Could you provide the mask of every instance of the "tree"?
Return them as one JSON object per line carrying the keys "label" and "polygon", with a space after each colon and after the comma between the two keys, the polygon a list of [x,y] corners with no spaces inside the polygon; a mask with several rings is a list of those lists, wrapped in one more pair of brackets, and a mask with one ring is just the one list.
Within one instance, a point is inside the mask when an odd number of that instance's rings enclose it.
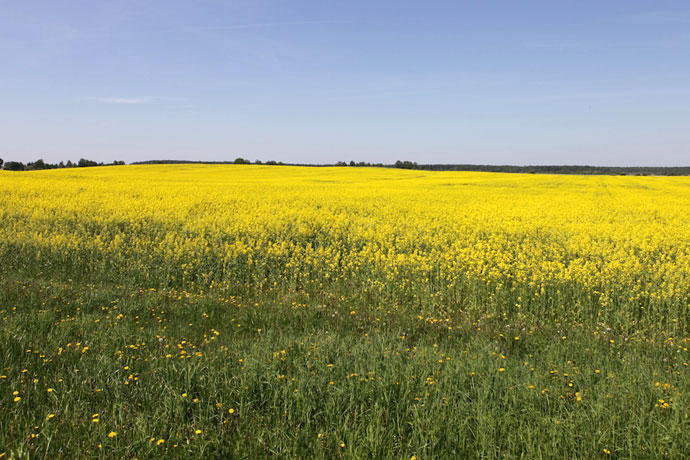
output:
{"label": "tree", "polygon": [[46,169],[46,165],[43,159],[39,159],[30,165],[30,169],[36,170],[45,169]]}
{"label": "tree", "polygon": [[405,169],[416,169],[418,166],[416,162],[405,161],[401,161],[400,160],[396,161],[395,166],[396,168]]}
{"label": "tree", "polygon": [[77,166],[82,167],[87,167],[96,166],[100,165],[98,163],[94,161],[81,158],[78,163]]}
{"label": "tree", "polygon": [[234,164],[250,164],[252,163],[248,160],[244,160],[246,159],[239,157],[234,160]]}
{"label": "tree", "polygon": [[20,162],[10,161],[6,163],[5,164],[5,170],[16,171],[21,171],[25,170],[25,165]]}
{"label": "tree", "polygon": [[4,161],[1,157],[0,159],[0,169],[1,169],[4,163]]}

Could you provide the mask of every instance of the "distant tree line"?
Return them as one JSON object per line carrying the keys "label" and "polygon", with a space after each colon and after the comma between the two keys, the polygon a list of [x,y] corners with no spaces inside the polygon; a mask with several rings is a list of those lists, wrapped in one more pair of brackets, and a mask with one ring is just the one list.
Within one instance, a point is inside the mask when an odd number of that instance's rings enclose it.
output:
{"label": "distant tree line", "polygon": [[252,161],[239,157],[234,160],[226,161],[204,161],[182,160],[149,160],[130,163],[133,164],[194,164],[240,164],[273,165],[284,165],[284,162],[269,161],[263,162],[259,160]]}
{"label": "distant tree line", "polygon": [[[339,161],[334,164],[308,164],[286,163],[278,161],[269,161],[263,162],[259,160],[252,161],[239,157],[234,160],[222,161],[159,160],[154,160],[135,162],[131,164],[233,164],[278,165],[325,167],[333,166],[342,167],[377,167],[420,170],[437,171],[459,171],[554,174],[609,175],[652,175],[681,176],[690,175],[690,166],[682,167],[624,167],[561,165],[539,165],[529,166],[495,165],[451,164],[419,164],[415,162],[404,160],[399,160],[392,164],[347,161]],[[42,159],[26,164],[14,161],[4,162],[0,157],[0,169],[17,171],[82,167],[117,165],[124,165],[125,161],[115,161],[111,163],[96,162],[82,158],[76,163],[69,161],[56,164],[45,163]]]}
{"label": "distant tree line", "polygon": [[502,165],[482,165],[460,164],[429,164],[419,165],[413,163],[414,167],[406,168],[405,163],[409,166],[410,162],[402,162],[403,165],[399,165],[400,161],[395,164],[395,167],[434,171],[464,171],[491,172],[557,174],[602,175],[662,175],[673,176],[690,175],[690,167],[619,167],[576,165],[540,165],[524,166]]}
{"label": "distant tree line", "polygon": [[333,166],[371,167],[388,167],[392,166],[381,163],[357,162],[351,161],[349,163],[344,161],[339,161],[335,164],[315,164],[293,163],[287,163],[272,160],[263,162],[264,161],[258,159],[253,162],[249,160],[239,157],[234,160],[224,161],[205,161],[183,160],[151,160],[135,162],[130,164],[244,164],[290,166],[328,167]]}
{"label": "distant tree line", "polygon": [[175,160],[157,160],[138,162],[132,164],[252,164],[321,167],[376,167],[436,171],[464,171],[489,172],[559,174],[604,175],[690,175],[690,167],[615,167],[563,165],[529,166],[497,165],[447,164],[419,164],[415,162],[400,159],[393,164],[347,161],[339,161],[334,164],[317,164],[289,163],[255,160],[253,163],[243,158],[238,158],[230,161],[197,161]]}
{"label": "distant tree line", "polygon": [[[343,166],[358,167],[386,167],[387,165],[380,163],[358,162],[351,161],[348,163],[344,161],[339,161],[334,165],[339,167]],[[319,166],[334,166],[332,165],[316,165]]]}
{"label": "distant tree line", "polygon": [[392,164],[348,161],[339,161],[334,164],[319,164],[287,163],[272,161],[263,162],[259,159],[252,162],[240,157],[234,160],[224,161],[156,160],[137,162],[131,164],[242,164],[303,166],[316,167],[376,167],[436,171],[464,171],[521,173],[562,174],[607,175],[690,175],[690,167],[615,167],[564,165],[528,166],[456,164],[421,164],[406,160],[399,160]]}
{"label": "distant tree line", "polygon": [[74,163],[69,159],[66,163],[62,161],[56,164],[46,163],[43,159],[39,159],[33,162],[29,162],[25,164],[21,162],[13,161],[4,162],[1,158],[0,160],[0,168],[10,171],[26,171],[35,170],[54,169],[80,167],[106,166],[115,165],[124,165],[125,161],[116,161],[109,163],[98,162],[82,158],[78,162]]}

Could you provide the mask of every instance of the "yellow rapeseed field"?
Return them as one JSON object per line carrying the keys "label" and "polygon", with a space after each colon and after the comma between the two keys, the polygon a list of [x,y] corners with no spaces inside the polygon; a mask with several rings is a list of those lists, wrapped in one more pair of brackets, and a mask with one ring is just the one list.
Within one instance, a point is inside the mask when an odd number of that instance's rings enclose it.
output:
{"label": "yellow rapeseed field", "polygon": [[653,321],[670,330],[685,320],[690,296],[690,177],[570,176],[416,171],[370,168],[323,168],[229,165],[162,165],[86,168],[16,173],[0,171],[0,254],[7,260],[103,274],[115,282],[128,276],[143,286],[168,286],[200,291],[230,290],[239,285],[260,289],[279,287],[316,292],[342,287],[342,292],[358,292],[377,304],[389,302],[419,309],[477,310],[496,315],[557,314],[560,318],[636,324]]}
{"label": "yellow rapeseed field", "polygon": [[91,451],[104,458],[433,458],[686,458],[690,448],[690,325],[690,177],[582,176],[452,172],[346,167],[321,168],[248,165],[137,165],[0,173],[0,458],[81,458]]}

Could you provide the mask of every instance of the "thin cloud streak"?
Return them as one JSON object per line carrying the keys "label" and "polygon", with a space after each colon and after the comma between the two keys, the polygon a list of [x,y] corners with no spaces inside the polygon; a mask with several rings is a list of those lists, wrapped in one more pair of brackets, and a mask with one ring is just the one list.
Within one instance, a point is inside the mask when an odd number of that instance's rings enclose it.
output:
{"label": "thin cloud streak", "polygon": [[89,100],[105,103],[112,104],[129,105],[142,104],[150,102],[153,98],[149,98],[117,97],[93,97]]}
{"label": "thin cloud streak", "polygon": [[321,25],[350,24],[352,21],[324,20],[320,20],[316,21],[305,21],[283,22],[250,23],[225,26],[209,26],[187,27],[178,30],[194,32],[199,31],[218,31],[244,29],[277,27],[288,26],[298,26]]}

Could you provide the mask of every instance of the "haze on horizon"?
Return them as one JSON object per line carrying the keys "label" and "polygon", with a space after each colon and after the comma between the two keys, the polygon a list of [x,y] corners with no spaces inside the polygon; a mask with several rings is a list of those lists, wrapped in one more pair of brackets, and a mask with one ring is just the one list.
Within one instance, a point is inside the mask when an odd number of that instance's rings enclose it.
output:
{"label": "haze on horizon", "polygon": [[682,1],[586,1],[582,2],[514,1],[473,2],[359,1],[346,2],[254,0],[168,0],[95,2],[84,0],[63,2],[0,0],[0,159],[28,162],[41,158],[49,162],[85,157],[96,161],[170,159],[221,161],[238,157],[296,163],[334,163],[341,160],[392,163],[399,159],[427,163],[540,165],[567,164],[614,166],[687,166],[690,162],[690,4]]}

